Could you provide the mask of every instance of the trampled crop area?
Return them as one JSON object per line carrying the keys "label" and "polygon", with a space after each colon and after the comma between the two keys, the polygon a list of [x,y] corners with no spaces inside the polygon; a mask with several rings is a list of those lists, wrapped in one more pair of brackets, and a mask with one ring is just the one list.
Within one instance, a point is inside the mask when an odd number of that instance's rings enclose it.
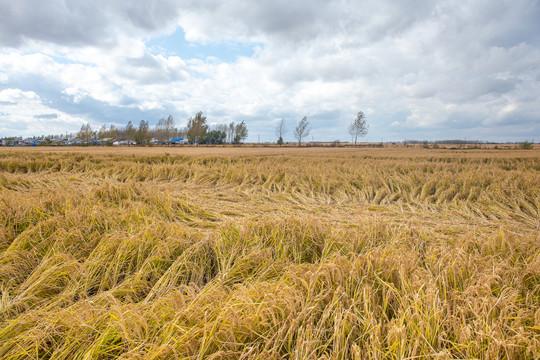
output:
{"label": "trampled crop area", "polygon": [[337,149],[215,148],[146,148],[53,150],[45,149],[0,149],[0,359],[423,359],[476,358],[536,359],[540,357],[540,151],[534,150]]}

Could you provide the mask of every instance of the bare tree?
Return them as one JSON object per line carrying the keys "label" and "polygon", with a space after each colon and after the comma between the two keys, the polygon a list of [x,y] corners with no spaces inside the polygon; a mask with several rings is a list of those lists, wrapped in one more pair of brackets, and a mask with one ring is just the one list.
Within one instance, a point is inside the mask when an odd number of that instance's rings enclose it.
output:
{"label": "bare tree", "polygon": [[309,134],[311,130],[309,127],[310,124],[305,115],[295,128],[294,135],[298,141],[298,146],[300,147],[301,146],[302,138],[307,137]]}
{"label": "bare tree", "polygon": [[178,137],[185,138],[187,137],[187,133],[188,129],[187,127],[183,127],[178,129],[176,134]]}
{"label": "bare tree", "polygon": [[351,135],[354,142],[354,146],[356,147],[358,136],[362,137],[366,135],[368,131],[369,127],[369,125],[367,124],[365,115],[361,110],[357,115],[356,119],[349,125],[348,130],[349,134]]}
{"label": "bare tree", "polygon": [[166,122],[167,143],[173,138],[177,136],[178,131],[176,127],[175,128],[175,123],[173,117],[170,115],[169,115]]}
{"label": "bare tree", "polygon": [[147,121],[141,119],[138,130],[136,132],[135,136],[135,140],[138,145],[143,145],[151,139],[151,134],[149,130],[149,125]]}
{"label": "bare tree", "polygon": [[161,118],[158,122],[154,130],[154,134],[157,140],[162,144],[168,144],[171,139],[176,136],[177,130],[175,127],[175,123],[173,118],[170,114],[167,118]]}
{"label": "bare tree", "polygon": [[119,130],[117,129],[116,128],[114,124],[111,124],[109,130],[109,137],[113,139],[114,139],[118,138],[119,134]]}
{"label": "bare tree", "polygon": [[131,146],[131,143],[134,141],[137,131],[134,127],[131,121],[129,121],[124,130],[124,136],[125,136],[128,143],[128,146]]}
{"label": "bare tree", "polygon": [[98,133],[98,138],[101,140],[111,137],[109,135],[110,132],[107,127],[105,123],[100,129]]}
{"label": "bare tree", "polygon": [[166,120],[163,116],[163,118],[159,119],[154,129],[154,136],[161,144],[165,143],[168,139],[167,140],[166,127]]}
{"label": "bare tree", "polygon": [[278,124],[276,128],[276,135],[278,138],[277,142],[280,146],[281,147],[284,142],[283,137],[286,134],[287,130],[285,126],[285,120],[283,117]]}
{"label": "bare tree", "polygon": [[78,136],[83,142],[87,143],[92,139],[94,135],[94,131],[92,129],[91,125],[88,123],[82,125],[80,130],[78,134]]}
{"label": "bare tree", "polygon": [[233,143],[234,139],[235,129],[235,124],[236,123],[232,122],[228,125],[228,129],[226,132],[227,138],[227,142],[229,143]]}

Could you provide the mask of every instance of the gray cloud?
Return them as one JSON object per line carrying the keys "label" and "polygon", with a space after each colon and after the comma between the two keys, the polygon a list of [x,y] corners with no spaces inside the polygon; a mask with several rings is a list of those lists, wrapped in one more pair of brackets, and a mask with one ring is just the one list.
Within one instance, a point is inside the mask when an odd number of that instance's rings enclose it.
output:
{"label": "gray cloud", "polygon": [[409,30],[416,23],[432,13],[435,9],[432,1],[424,0],[408,0],[397,3],[389,0],[359,2],[351,1],[338,2],[319,0],[305,0],[293,1],[283,0],[255,3],[245,0],[233,0],[227,1],[210,0],[206,1],[185,1],[182,5],[181,23],[191,39],[240,38],[258,40],[274,41],[281,46],[302,44],[317,39],[332,38],[338,36],[348,37],[354,35],[350,40],[356,43],[375,41],[388,37],[399,35]]}
{"label": "gray cloud", "polygon": [[53,114],[42,114],[34,115],[33,118],[36,119],[57,119],[58,117],[59,116],[55,113],[51,113]]}
{"label": "gray cloud", "polygon": [[2,10],[0,17],[0,40],[4,45],[13,46],[19,46],[26,40],[39,40],[68,45],[93,44],[111,39],[104,30],[108,27],[106,15],[101,12],[99,7],[87,2],[76,2],[72,3],[56,0],[46,2],[38,1],[21,1],[15,2],[7,0],[3,0],[1,6]]}
{"label": "gray cloud", "polygon": [[116,43],[116,36],[133,32],[140,34],[157,31],[174,23],[179,11],[179,2],[172,0],[163,0],[148,2],[127,2],[115,0],[97,0],[93,1],[75,0],[68,1],[54,0],[44,2],[39,0],[12,1],[8,0],[0,0],[0,43],[5,46],[18,47],[29,41],[36,40],[56,44],[70,46],[111,46]]}

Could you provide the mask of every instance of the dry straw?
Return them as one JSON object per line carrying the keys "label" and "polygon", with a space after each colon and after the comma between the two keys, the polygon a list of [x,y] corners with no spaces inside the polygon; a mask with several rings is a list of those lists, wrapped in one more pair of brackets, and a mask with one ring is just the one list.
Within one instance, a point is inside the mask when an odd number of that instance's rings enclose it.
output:
{"label": "dry straw", "polygon": [[227,155],[184,153],[174,149],[134,149],[93,152],[0,151],[0,359],[447,359],[451,358],[534,359],[540,358],[540,157],[536,151],[354,150],[227,149]]}

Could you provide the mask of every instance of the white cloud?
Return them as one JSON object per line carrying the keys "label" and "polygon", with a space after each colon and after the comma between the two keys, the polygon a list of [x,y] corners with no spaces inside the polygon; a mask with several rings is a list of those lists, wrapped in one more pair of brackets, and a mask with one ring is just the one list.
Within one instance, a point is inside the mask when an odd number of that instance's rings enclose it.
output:
{"label": "white cloud", "polygon": [[0,117],[2,120],[0,123],[0,132],[6,136],[41,134],[49,135],[75,131],[79,129],[82,124],[87,122],[79,117],[74,117],[50,107],[35,93],[31,91],[22,91],[18,89],[5,89],[0,92]]}
{"label": "white cloud", "polygon": [[[203,110],[213,122],[247,120],[251,134],[263,133],[263,139],[273,139],[273,121],[284,116],[295,122],[305,115],[324,130],[324,140],[346,137],[346,127],[359,110],[367,111],[373,139],[391,136],[400,139],[421,136],[440,138],[476,126],[493,138],[500,127],[499,139],[504,141],[508,126],[522,127],[523,137],[540,130],[533,120],[540,118],[537,100],[540,95],[540,26],[537,21],[540,11],[539,2],[525,0],[517,2],[502,0],[488,3],[478,0],[468,2],[409,0],[397,3],[393,1],[280,1],[256,3],[245,0],[162,0],[137,4],[100,0],[96,3],[52,1],[46,7],[37,1],[13,2],[0,1],[5,11],[0,17],[0,44],[7,45],[0,52],[0,86],[33,93],[52,102],[43,114],[62,113],[98,124],[113,120],[120,124],[141,119],[137,116],[156,116],[150,122],[171,111],[181,123],[197,111]],[[170,49],[155,54],[145,43],[153,36],[172,33],[179,24],[189,40],[205,43],[248,42],[258,47],[252,57],[241,56],[235,62],[225,63],[216,55],[194,59],[181,58]],[[19,116],[29,116],[21,102]]]}

